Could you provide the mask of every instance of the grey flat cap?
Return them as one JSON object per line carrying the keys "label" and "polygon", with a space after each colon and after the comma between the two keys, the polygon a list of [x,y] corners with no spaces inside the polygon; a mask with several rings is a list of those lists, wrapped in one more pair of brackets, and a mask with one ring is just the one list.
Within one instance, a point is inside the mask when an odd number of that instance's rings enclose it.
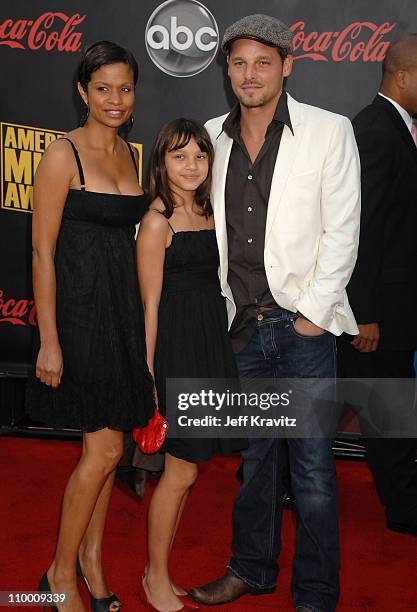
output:
{"label": "grey flat cap", "polygon": [[265,44],[276,47],[280,47],[290,54],[293,35],[288,26],[274,17],[262,14],[254,14],[242,18],[231,25],[227,28],[224,34],[221,47],[224,53],[228,53],[232,42],[238,39],[247,38],[257,40]]}

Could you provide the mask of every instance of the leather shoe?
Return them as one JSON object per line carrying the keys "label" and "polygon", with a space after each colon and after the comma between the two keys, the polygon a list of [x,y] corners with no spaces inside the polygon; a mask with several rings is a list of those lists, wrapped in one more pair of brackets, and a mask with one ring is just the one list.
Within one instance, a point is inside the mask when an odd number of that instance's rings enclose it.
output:
{"label": "leather shoe", "polygon": [[194,588],[189,591],[189,596],[196,602],[206,605],[214,605],[228,603],[237,600],[240,596],[253,592],[250,586],[242,580],[227,572],[225,575],[203,586]]}
{"label": "leather shoe", "polygon": [[409,534],[417,537],[417,525],[410,525],[396,522],[388,521],[387,521],[386,525],[387,529],[388,529],[395,532],[405,534]]}

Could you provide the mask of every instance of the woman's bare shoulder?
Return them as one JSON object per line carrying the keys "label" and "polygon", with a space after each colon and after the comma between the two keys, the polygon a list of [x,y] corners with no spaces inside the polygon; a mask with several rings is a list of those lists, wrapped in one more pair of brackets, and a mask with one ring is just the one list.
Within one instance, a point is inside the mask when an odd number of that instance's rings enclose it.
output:
{"label": "woman's bare shoulder", "polygon": [[71,145],[66,138],[68,138],[66,134],[65,137],[61,137],[52,142],[47,148],[43,156],[43,159],[53,160],[57,162],[61,161],[62,162],[67,163],[69,159],[73,159],[74,155]]}
{"label": "woman's bare shoulder", "polygon": [[55,180],[63,180],[69,184],[77,170],[73,151],[69,142],[63,138],[58,138],[49,145],[42,157],[36,173],[36,177],[38,182],[42,177],[49,180],[52,175]]}

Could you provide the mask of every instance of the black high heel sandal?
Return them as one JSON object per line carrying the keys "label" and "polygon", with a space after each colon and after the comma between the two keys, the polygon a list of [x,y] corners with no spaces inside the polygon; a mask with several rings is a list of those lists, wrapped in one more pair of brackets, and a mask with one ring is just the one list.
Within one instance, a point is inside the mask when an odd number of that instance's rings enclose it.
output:
{"label": "black high heel sandal", "polygon": [[[52,594],[48,578],[46,572],[42,577],[38,587],[38,591],[41,592],[45,592],[49,594]],[[57,606],[51,605],[49,606],[44,606],[43,608],[44,612],[47,612],[48,608],[54,612],[58,612],[58,610]]]}
{"label": "black high heel sandal", "polygon": [[87,579],[84,575],[80,563],[79,558],[77,558],[76,572],[78,577],[80,577],[84,582],[90,594],[90,607],[92,612],[109,612],[111,604],[116,603],[118,604],[118,608],[117,612],[121,609],[121,603],[119,599],[115,593],[106,598],[96,598],[92,595],[91,590],[89,583]]}

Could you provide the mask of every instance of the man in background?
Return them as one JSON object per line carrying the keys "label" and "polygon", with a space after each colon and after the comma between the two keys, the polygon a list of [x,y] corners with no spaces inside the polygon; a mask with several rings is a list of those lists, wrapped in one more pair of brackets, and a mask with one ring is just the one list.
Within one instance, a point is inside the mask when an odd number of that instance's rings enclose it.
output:
{"label": "man in background", "polygon": [[[394,431],[400,429],[406,417],[411,424],[408,435],[416,436],[413,420],[415,416],[414,352],[417,347],[417,132],[412,116],[417,113],[417,33],[403,37],[390,46],[383,65],[383,76],[380,90],[373,102],[358,114],[353,123],[361,160],[362,206],[358,260],[347,290],[350,303],[359,326],[359,334],[350,344],[342,336],[338,346],[339,377],[379,379],[376,393],[370,393],[366,411],[372,421],[364,422],[362,433],[382,431],[385,436],[390,434],[384,428],[389,421]],[[368,460],[380,496],[386,510],[387,527],[392,530],[417,536],[417,473],[415,437],[389,438],[374,437],[365,439]]]}

